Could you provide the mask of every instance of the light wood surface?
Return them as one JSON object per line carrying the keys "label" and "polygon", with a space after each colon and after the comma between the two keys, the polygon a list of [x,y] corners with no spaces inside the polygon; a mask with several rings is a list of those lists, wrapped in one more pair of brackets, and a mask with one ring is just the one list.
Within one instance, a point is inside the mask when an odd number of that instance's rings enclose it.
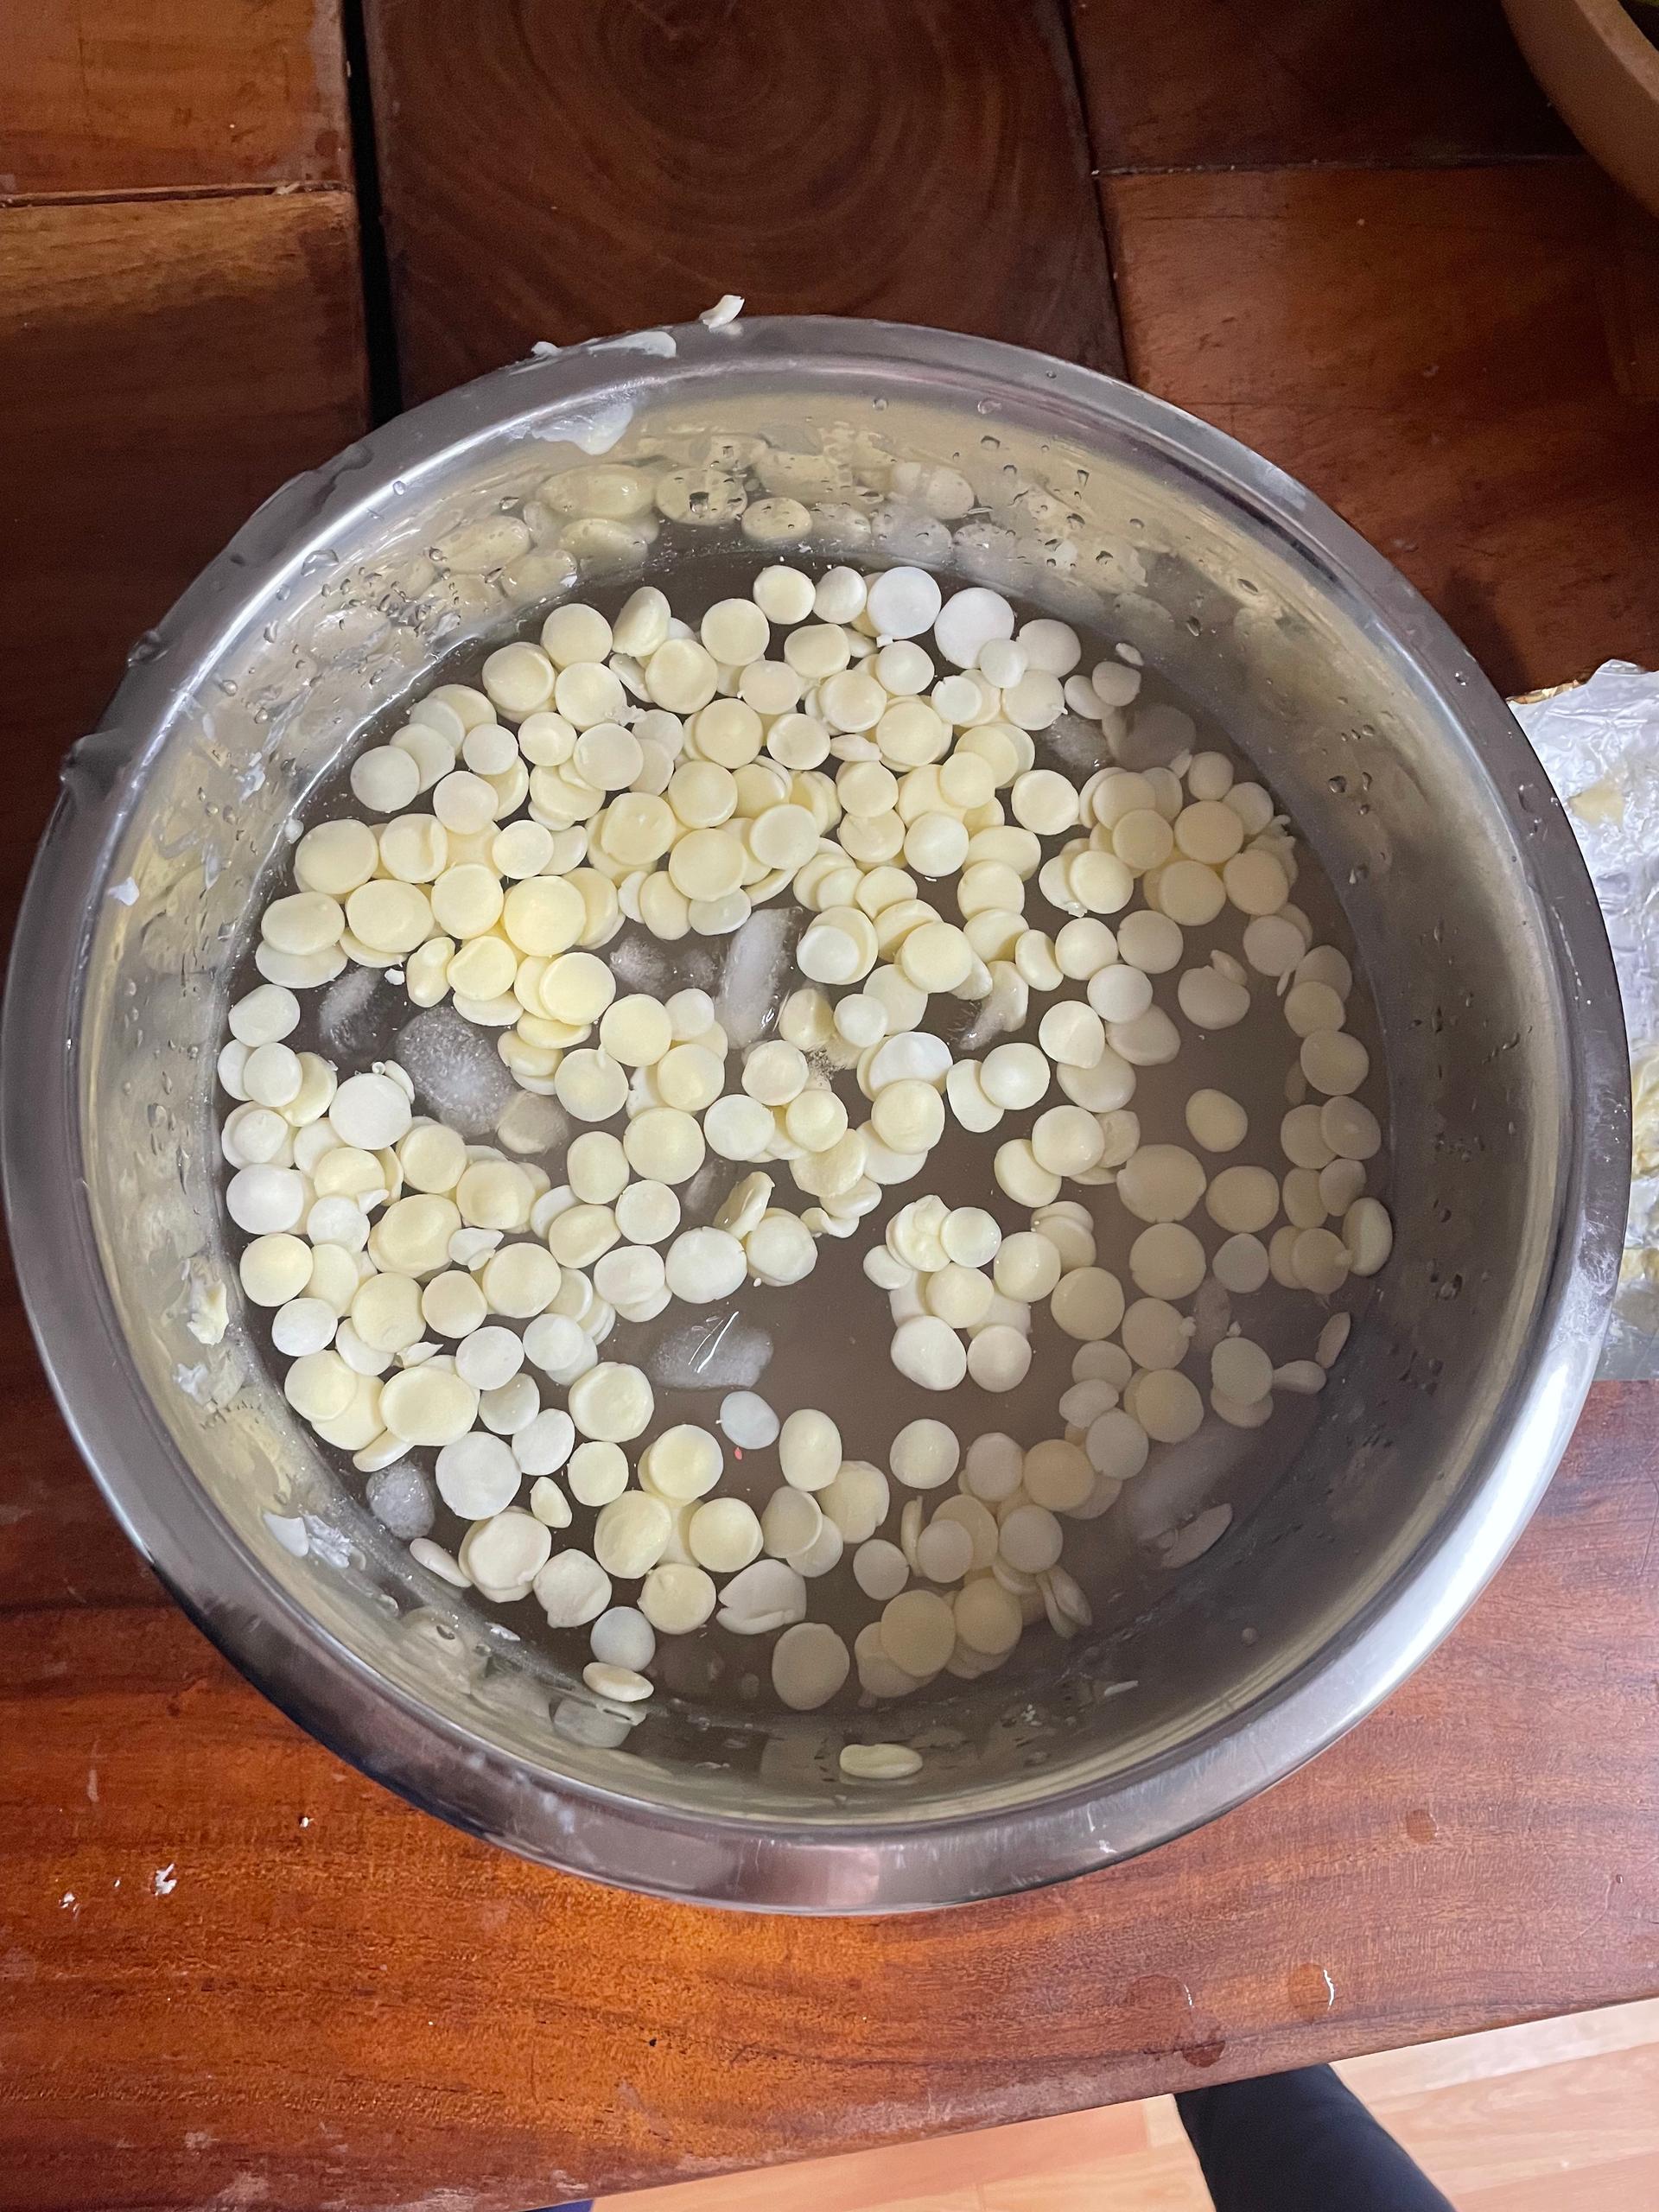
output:
{"label": "light wood surface", "polygon": [[[1535,2023],[1344,2062],[1338,2071],[1463,2212],[1649,2212],[1659,2190],[1659,1999]],[[649,2190],[601,2201],[594,2212],[1211,2212],[1211,2202],[1171,2097],[766,2171]]]}

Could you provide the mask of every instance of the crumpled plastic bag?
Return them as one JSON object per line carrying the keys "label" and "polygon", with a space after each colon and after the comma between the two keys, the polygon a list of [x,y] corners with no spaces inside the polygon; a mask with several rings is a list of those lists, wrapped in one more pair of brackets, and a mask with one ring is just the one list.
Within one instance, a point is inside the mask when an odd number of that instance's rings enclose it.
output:
{"label": "crumpled plastic bag", "polygon": [[1514,702],[1514,711],[1567,810],[1601,905],[1615,961],[1630,1043],[1633,1112],[1633,1179],[1623,1268],[1602,1372],[1625,1376],[1659,1376],[1659,674],[1616,660],[1604,664],[1586,682],[1551,696]]}

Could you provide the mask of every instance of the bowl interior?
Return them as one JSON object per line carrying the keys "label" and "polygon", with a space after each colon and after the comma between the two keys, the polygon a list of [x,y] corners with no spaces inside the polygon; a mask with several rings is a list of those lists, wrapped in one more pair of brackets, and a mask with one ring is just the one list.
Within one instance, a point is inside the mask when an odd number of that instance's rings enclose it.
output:
{"label": "bowl interior", "polygon": [[[1413,1568],[1455,1536],[1488,1477],[1549,1310],[1573,1185],[1574,1097],[1562,943],[1541,886],[1536,840],[1554,834],[1543,781],[1474,671],[1424,656],[1409,593],[1388,607],[1300,522],[1297,488],[1209,433],[1113,386],[998,347],[763,325],[667,346],[539,361],[424,409],[264,510],[140,660],[111,718],[118,741],[77,768],[108,822],[78,979],[77,1141],[110,1307],[109,1363],[137,1376],[146,1408],[105,1478],[156,1562],[269,1689],[372,1768],[442,1809],[543,1856],[587,1865],[582,1820],[622,1803],[639,1847],[596,1868],[656,1887],[753,1896],[744,1850],[784,1833],[833,1845],[837,1872],[815,1901],[880,1894],[878,1866],[992,1821],[1010,1838],[1037,1807],[1122,1802],[1160,1774],[1188,1777],[1153,1819],[1162,1834],[1216,1808],[1196,1781],[1205,1750],[1351,1647]],[[899,459],[939,461],[968,474],[980,505],[929,557],[1135,647],[1247,753],[1325,866],[1364,963],[1389,1082],[1395,1249],[1333,1378],[1277,1479],[1223,1474],[1209,1491],[1241,1507],[1222,1541],[1181,1573],[1147,1574],[1103,1633],[1027,1643],[1005,1674],[938,1686],[901,1714],[779,1716],[740,1694],[664,1696],[626,1718],[598,1705],[557,1661],[422,1573],[368,1516],[289,1409],[236,1310],[223,1343],[202,1345],[187,1325],[196,1287],[232,1275],[220,1211],[213,1064],[245,925],[308,791],[445,659],[525,631],[573,585],[563,507],[595,457],[699,462],[724,439],[752,439],[824,468],[817,557],[842,556]],[[694,599],[734,556],[725,532],[640,548],[613,527],[577,541],[582,591],[613,597],[645,576]],[[835,1761],[849,1734],[925,1742],[930,1756],[912,1783],[849,1793]],[[964,1894],[1062,1871],[1012,1840],[995,1873],[917,1875],[911,1894]],[[1328,1733],[1357,1714],[1382,1686],[1356,1678],[1338,1690]],[[1150,1840],[1135,1818],[1101,1823],[1095,1856]],[[863,1324],[830,1320],[843,1362]]]}

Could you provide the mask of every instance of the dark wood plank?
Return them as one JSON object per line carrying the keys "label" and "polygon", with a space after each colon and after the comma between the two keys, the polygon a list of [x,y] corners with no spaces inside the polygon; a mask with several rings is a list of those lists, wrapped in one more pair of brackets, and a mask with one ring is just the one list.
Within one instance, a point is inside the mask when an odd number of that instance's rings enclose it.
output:
{"label": "dark wood plank", "polygon": [[0,931],[3,931],[51,801],[60,754],[94,720],[120,675],[125,652],[261,499],[293,473],[326,459],[365,427],[365,397],[353,202],[347,193],[321,192],[0,208],[0,506],[11,547],[29,551],[10,563],[1,624],[10,647],[0,728],[16,798],[0,829]]}
{"label": "dark wood plank", "polygon": [[1617,252],[1610,190],[1585,163],[1551,163],[1464,169],[1140,175],[1105,183],[1129,362],[1135,380],[1251,444],[1332,503],[1428,594],[1506,692],[1565,680],[1613,656],[1659,664],[1659,602],[1651,588],[1654,485],[1659,481],[1659,410],[1622,391],[1611,362],[1599,289]]}
{"label": "dark wood plank", "polygon": [[1615,221],[1616,245],[1604,302],[1614,375],[1620,389],[1628,397],[1649,403],[1659,402],[1659,219],[1621,196]]}
{"label": "dark wood plank", "polygon": [[[296,470],[316,464],[361,431],[365,419],[353,206],[348,194],[327,192],[0,208],[0,505],[10,544],[29,553],[10,563],[0,619],[9,674],[0,698],[0,734],[14,796],[0,824],[0,944],[4,941],[33,851],[52,804],[60,755],[95,720],[121,673],[126,651],[261,499]],[[162,1602],[160,1592],[107,1513],[59,1419],[33,1350],[10,1268],[0,1262],[0,1609]]]}
{"label": "dark wood plank", "polygon": [[1650,1387],[1601,1385],[1564,1469],[1515,1555],[1459,1634],[1377,1716],[1311,1768],[1227,1820],[1141,1861],[1022,1900],[923,1918],[832,1923],[700,1913],[549,1876],[415,1814],[336,1763],[248,1690],[170,1610],[18,1615],[0,1643],[0,1744],[28,1743],[29,1757],[2,1761],[0,2206],[55,2212],[119,2202],[156,2207],[257,2204],[265,2212],[447,2202],[506,2212],[576,2193],[1033,2116],[1651,1992],[1659,1908],[1656,1399]]}
{"label": "dark wood plank", "polygon": [[372,0],[368,11],[377,130],[406,397],[420,398],[523,353],[538,339],[560,342],[696,315],[728,289],[746,296],[752,312],[834,312],[926,322],[1005,338],[1113,369],[1120,362],[1106,262],[1058,0],[1007,9],[997,0],[849,0],[833,9],[779,7],[773,0],[566,0],[556,8],[485,0],[468,10],[464,39],[448,0]]}
{"label": "dark wood plank", "polygon": [[62,6],[20,3],[4,10],[5,75],[0,138],[0,196],[118,193],[288,181],[345,182],[352,163],[339,0],[66,0]]}
{"label": "dark wood plank", "polygon": [[7,1415],[0,1426],[0,1624],[11,1612],[61,1606],[166,1604],[166,1597],[111,1516],[60,1417],[33,1344],[3,1236],[0,1236],[0,1402]]}
{"label": "dark wood plank", "polygon": [[1070,0],[1096,159],[1108,169],[1334,163],[1442,163],[1568,151],[1573,143],[1527,71],[1496,0],[1409,0],[1381,8],[1370,0]]}

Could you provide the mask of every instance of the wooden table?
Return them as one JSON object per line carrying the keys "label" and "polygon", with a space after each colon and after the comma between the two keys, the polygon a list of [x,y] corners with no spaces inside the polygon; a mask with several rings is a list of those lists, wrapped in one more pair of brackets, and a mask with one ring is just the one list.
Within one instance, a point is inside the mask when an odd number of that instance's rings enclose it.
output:
{"label": "wooden table", "polygon": [[[1288,0],[1242,10],[1202,0],[855,0],[821,12],[760,0],[370,0],[363,35],[327,0],[86,0],[21,27],[0,108],[0,474],[7,531],[0,899],[9,917],[64,747],[97,715],[128,644],[266,490],[353,436],[378,396],[421,397],[528,346],[691,314],[730,288],[758,307],[885,314],[994,332],[1127,372],[1256,445],[1331,498],[1433,596],[1506,688],[1561,679],[1611,654],[1659,662],[1651,557],[1659,440],[1659,309],[1649,232],[1616,207],[1532,92],[1490,5]],[[1147,1859],[1020,1901],[899,1923],[812,1924],[709,1914],[622,1897],[541,1872],[441,1828],[346,1770],[263,1703],[170,1607],[113,1528],[54,1412],[12,1300],[0,1335],[0,2207],[523,2207],[640,2182],[1025,2117],[1659,1990],[1659,1405],[1645,1388],[1600,1386],[1548,1499],[1488,1597],[1408,1688],[1333,1752],[1254,1805]]]}

